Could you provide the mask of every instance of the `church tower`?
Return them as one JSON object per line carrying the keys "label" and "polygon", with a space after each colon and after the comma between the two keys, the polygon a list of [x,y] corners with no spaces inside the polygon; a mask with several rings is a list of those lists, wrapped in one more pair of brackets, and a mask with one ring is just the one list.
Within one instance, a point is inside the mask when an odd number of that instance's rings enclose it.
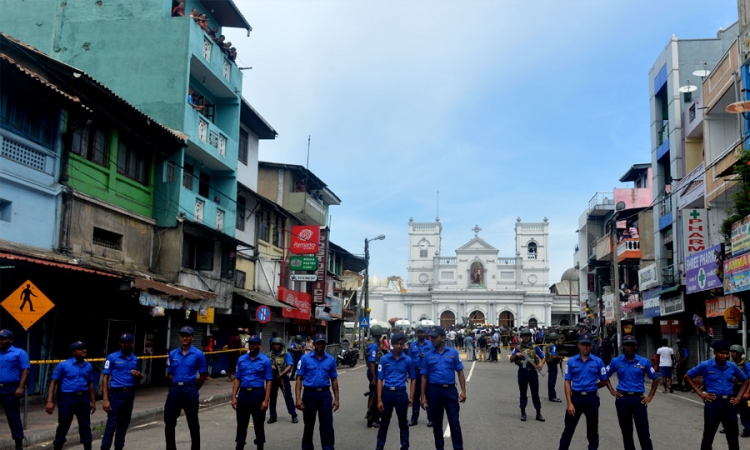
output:
{"label": "church tower", "polygon": [[525,290],[532,292],[548,292],[549,282],[549,245],[548,241],[549,233],[549,226],[548,219],[545,217],[542,223],[528,223],[522,222],[519,216],[515,227],[517,256],[521,258],[523,262],[522,278],[521,281]]}
{"label": "church tower", "polygon": [[435,257],[440,256],[441,248],[441,236],[442,226],[438,219],[433,222],[415,222],[410,217],[409,224],[409,252],[407,270],[407,289],[410,291],[425,291],[434,284],[434,269]]}

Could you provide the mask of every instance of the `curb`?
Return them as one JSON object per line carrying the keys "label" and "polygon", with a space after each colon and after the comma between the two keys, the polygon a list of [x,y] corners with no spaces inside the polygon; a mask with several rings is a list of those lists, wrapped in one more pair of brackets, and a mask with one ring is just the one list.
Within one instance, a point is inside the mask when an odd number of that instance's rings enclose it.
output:
{"label": "curb", "polygon": [[[29,448],[42,444],[47,444],[50,446],[55,437],[55,429],[43,430],[32,433],[26,433],[25,439],[24,448]],[[157,407],[133,412],[130,424],[130,427],[140,425],[154,420],[152,419],[163,416],[164,407]],[[230,392],[211,395],[199,402],[201,407],[224,403],[229,401],[231,394]],[[92,438],[94,439],[102,438],[107,419],[105,419],[91,420]],[[78,431],[78,427],[74,419],[74,425],[72,425],[67,435],[67,441],[64,447],[80,446]],[[0,450],[15,450],[15,445],[13,439],[4,439],[0,441]]]}

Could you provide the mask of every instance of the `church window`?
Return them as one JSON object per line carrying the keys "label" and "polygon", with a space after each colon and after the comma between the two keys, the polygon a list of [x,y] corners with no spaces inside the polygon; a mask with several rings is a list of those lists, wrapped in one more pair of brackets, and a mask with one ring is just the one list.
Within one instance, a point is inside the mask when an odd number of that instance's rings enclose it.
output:
{"label": "church window", "polygon": [[454,272],[452,271],[442,271],[441,274],[441,278],[444,279],[453,279],[454,277]]}
{"label": "church window", "polygon": [[533,242],[530,242],[527,247],[527,255],[528,259],[537,259],[537,244]]}
{"label": "church window", "polygon": [[427,251],[428,250],[420,250],[420,257],[422,258],[426,258],[428,256]]}
{"label": "church window", "polygon": [[470,282],[471,286],[483,286],[484,272],[484,268],[480,262],[473,262],[470,267],[470,277],[471,275]]}
{"label": "church window", "polygon": [[529,328],[537,328],[538,324],[537,319],[533,318],[531,318],[530,320],[529,318],[528,324]]}

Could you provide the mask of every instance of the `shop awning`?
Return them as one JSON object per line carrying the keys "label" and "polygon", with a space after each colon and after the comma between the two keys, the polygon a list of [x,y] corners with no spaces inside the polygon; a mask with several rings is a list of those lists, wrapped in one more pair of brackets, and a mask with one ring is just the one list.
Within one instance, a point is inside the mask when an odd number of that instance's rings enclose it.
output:
{"label": "shop awning", "polygon": [[36,264],[66,269],[116,278],[122,278],[122,276],[113,273],[87,268],[72,264],[68,264],[45,259],[35,258],[10,253],[0,252],[0,259],[24,261]]}
{"label": "shop awning", "polygon": [[285,308],[298,309],[293,306],[282,302],[278,300],[269,294],[263,292],[244,290],[246,289],[235,288],[234,293],[248,300],[261,304],[268,306],[274,307]]}
{"label": "shop awning", "polygon": [[681,285],[678,284],[678,285],[667,288],[662,290],[659,294],[660,297],[663,297],[673,295],[680,289]]}
{"label": "shop awning", "polygon": [[141,290],[157,291],[170,296],[184,297],[186,300],[197,301],[219,297],[217,293],[205,291],[178,285],[172,285],[142,278],[137,278],[134,282],[134,288]]}
{"label": "shop awning", "polygon": [[643,302],[641,301],[637,301],[635,302],[631,302],[627,303],[624,305],[623,306],[624,309],[630,310],[643,307]]}

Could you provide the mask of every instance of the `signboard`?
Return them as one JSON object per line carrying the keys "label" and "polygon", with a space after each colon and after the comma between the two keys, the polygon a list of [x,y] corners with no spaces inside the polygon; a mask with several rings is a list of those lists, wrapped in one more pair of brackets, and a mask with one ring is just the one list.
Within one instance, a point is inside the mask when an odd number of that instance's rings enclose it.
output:
{"label": "signboard", "polygon": [[679,295],[659,298],[660,314],[662,316],[667,316],[673,314],[684,312],[685,308],[684,301],[684,296],[682,292]]}
{"label": "signboard", "polygon": [[637,325],[650,325],[654,322],[652,318],[644,318],[642,310],[635,309],[637,310],[634,310],[634,324]]}
{"label": "signboard", "polygon": [[[332,320],[331,312],[330,308],[326,305],[316,305],[315,310],[315,318],[324,321],[328,321]],[[327,313],[325,310],[327,307],[329,310]]]}
{"label": "signboard", "polygon": [[369,317],[361,317],[359,323],[359,327],[362,328],[369,328],[370,324],[370,322]]}
{"label": "signboard", "polygon": [[734,223],[732,227],[731,238],[731,251],[733,257],[750,251],[750,216],[747,216],[741,221]]}
{"label": "signboard", "polygon": [[289,259],[289,269],[296,271],[313,271],[317,270],[318,266],[318,260],[316,256],[312,255],[306,255],[304,256],[291,256]]}
{"label": "signboard", "polygon": [[290,275],[290,281],[312,282],[317,281],[317,276],[313,274],[294,274]]}
{"label": "signboard", "polygon": [[705,301],[706,315],[707,318],[716,317],[723,317],[726,309],[731,306],[741,307],[741,300],[734,296],[729,295],[721,297],[709,299]]}
{"label": "signboard", "polygon": [[706,250],[708,241],[708,218],[706,209],[684,209],[682,212],[682,239],[684,255],[687,256]]}
{"label": "signboard", "polygon": [[291,231],[290,253],[295,254],[317,254],[319,250],[320,234],[321,231],[319,226],[315,225],[311,226],[292,226]]}
{"label": "signboard", "polygon": [[610,324],[615,323],[614,310],[614,294],[609,294],[601,296],[604,303],[604,315],[606,324]]}
{"label": "signboard", "polygon": [[740,323],[742,319],[742,314],[739,308],[733,306],[729,306],[725,311],[723,315],[728,329],[738,329]]}
{"label": "signboard", "polygon": [[685,258],[686,279],[686,291],[688,294],[722,287],[723,281],[719,276],[723,271],[723,249],[721,243],[698,253],[695,253]]}
{"label": "signboard", "polygon": [[672,320],[660,320],[660,329],[661,333],[665,335],[672,334],[682,334],[681,323],[679,319],[674,319]]}
{"label": "signboard", "polygon": [[215,308],[208,308],[206,309],[200,309],[197,314],[196,321],[198,323],[203,323],[214,324]]}
{"label": "signboard", "polygon": [[648,291],[642,292],[643,302],[643,318],[649,318],[658,317],[661,315],[659,297],[662,288],[658,288]]}
{"label": "signboard", "polygon": [[1,303],[4,309],[26,330],[27,330],[55,306],[30,280],[28,280],[20,286]]}
{"label": "signboard", "polygon": [[312,299],[314,304],[323,304],[326,297],[327,275],[326,265],[328,253],[328,242],[329,228],[319,229],[320,237],[320,244],[316,255],[318,260],[318,266],[315,272],[317,279],[313,284]]}
{"label": "signboard", "polygon": [[659,282],[657,274],[657,268],[656,264],[652,264],[638,271],[639,285],[640,290],[643,291],[659,285]]}
{"label": "signboard", "polygon": [[262,324],[266,324],[270,321],[271,317],[271,312],[269,307],[265,305],[260,305],[256,310],[256,318],[258,322]]}
{"label": "signboard", "polygon": [[724,294],[730,294],[750,290],[750,254],[745,254],[731,258],[724,262]]}
{"label": "signboard", "polygon": [[282,308],[282,316],[285,317],[294,319],[309,320],[311,311],[311,295],[282,287],[279,287],[278,297],[280,301],[293,306],[298,309],[286,308]]}

